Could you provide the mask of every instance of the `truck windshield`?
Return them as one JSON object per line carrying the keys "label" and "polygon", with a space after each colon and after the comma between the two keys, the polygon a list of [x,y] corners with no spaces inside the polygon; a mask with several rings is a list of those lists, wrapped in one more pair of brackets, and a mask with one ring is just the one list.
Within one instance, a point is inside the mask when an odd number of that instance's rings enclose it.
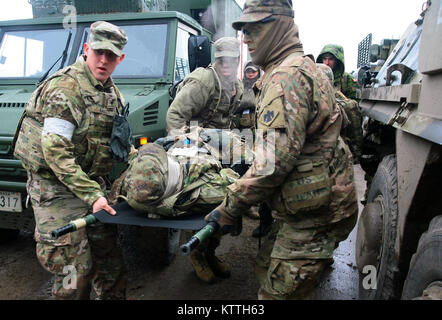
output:
{"label": "truck windshield", "polygon": [[[113,78],[155,78],[164,77],[166,73],[166,64],[168,41],[168,23],[160,23],[162,24],[132,25],[119,25],[125,32],[128,38],[128,42],[123,51],[125,57],[121,64],[117,67],[112,75]],[[89,41],[90,28],[84,28],[87,33],[87,38]]]}
{"label": "truck windshield", "polygon": [[[68,39],[70,29],[47,29],[45,30],[13,31],[5,32],[0,47],[0,78],[39,78],[53,65],[62,54]],[[60,68],[61,60],[52,69],[52,73]],[[72,30],[72,40],[75,35],[75,30]],[[71,50],[73,41],[71,41],[68,53]]]}

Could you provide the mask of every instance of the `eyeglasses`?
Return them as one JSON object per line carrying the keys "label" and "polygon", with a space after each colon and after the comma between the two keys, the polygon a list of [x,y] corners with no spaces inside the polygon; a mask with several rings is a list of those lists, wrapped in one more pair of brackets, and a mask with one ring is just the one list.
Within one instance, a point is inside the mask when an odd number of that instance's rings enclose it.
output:
{"label": "eyeglasses", "polygon": [[250,37],[251,34],[255,34],[260,32],[265,28],[264,24],[275,21],[276,19],[272,17],[268,17],[256,23],[245,23],[241,30],[244,35]]}

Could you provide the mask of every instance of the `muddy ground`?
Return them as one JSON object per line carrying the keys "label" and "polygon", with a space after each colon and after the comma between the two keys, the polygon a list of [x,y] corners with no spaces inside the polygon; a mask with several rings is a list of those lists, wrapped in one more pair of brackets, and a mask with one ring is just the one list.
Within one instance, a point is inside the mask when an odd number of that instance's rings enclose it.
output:
{"label": "muddy ground", "polygon": [[[164,265],[162,252],[155,247],[156,240],[161,238],[162,232],[158,229],[148,229],[144,230],[152,235],[141,245],[135,245],[132,235],[140,230],[135,227],[127,227],[121,228],[121,239],[124,246],[123,250],[128,271],[129,279],[127,294],[128,299],[135,300],[150,300],[165,299],[188,300],[201,299],[206,300],[238,300],[257,299],[258,284],[253,273],[253,261],[258,249],[258,240],[250,236],[253,229],[258,225],[258,221],[245,217],[242,235],[238,237],[225,236],[216,254],[223,260],[227,261],[233,273],[229,279],[219,279],[216,283],[209,285],[196,278],[188,258],[178,253],[169,265]],[[7,300],[37,300],[50,299],[52,276],[41,267],[35,256],[35,244],[31,233],[21,232],[17,240],[7,244],[0,245],[0,299]],[[356,239],[355,229],[346,241],[342,242],[334,255],[335,262],[325,273],[319,286],[312,295],[311,299],[326,300],[324,299],[353,300],[358,299],[358,278],[354,255],[354,246]],[[359,166],[355,166],[355,172],[359,198],[361,198],[365,189],[365,182],[363,178],[363,172]]]}

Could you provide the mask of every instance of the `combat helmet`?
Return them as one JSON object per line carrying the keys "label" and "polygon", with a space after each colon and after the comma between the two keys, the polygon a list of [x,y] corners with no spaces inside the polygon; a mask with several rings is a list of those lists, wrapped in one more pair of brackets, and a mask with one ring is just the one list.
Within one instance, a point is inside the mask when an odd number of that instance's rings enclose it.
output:
{"label": "combat helmet", "polygon": [[130,162],[130,164],[123,182],[122,190],[127,196],[128,203],[132,206],[132,203],[148,203],[159,200],[164,194],[166,189],[168,173],[167,170],[167,166],[168,160],[166,151],[160,146],[153,143],[143,145],[139,150],[137,158]]}
{"label": "combat helmet", "polygon": [[255,23],[263,20],[273,15],[283,15],[288,16],[294,18],[294,13],[293,9],[292,0],[246,0],[244,6],[243,10],[243,14],[238,20],[233,22],[232,27],[236,30],[241,30],[242,26],[247,23]]}

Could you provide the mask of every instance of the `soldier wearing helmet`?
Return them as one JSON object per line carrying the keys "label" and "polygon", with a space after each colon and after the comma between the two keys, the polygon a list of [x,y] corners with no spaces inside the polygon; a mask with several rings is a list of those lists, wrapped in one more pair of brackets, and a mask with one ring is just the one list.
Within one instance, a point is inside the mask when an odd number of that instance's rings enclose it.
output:
{"label": "soldier wearing helmet", "polygon": [[261,130],[262,139],[256,139],[255,150],[263,147],[264,152],[257,153],[249,170],[239,179],[227,188],[227,194],[222,204],[206,216],[206,221],[216,221],[225,232],[250,206],[266,202],[271,207],[275,222],[258,255],[255,272],[260,283],[258,299],[287,299],[306,298],[327,266],[333,263],[333,252],[340,242],[346,238],[356,223],[358,208],[353,175],[352,156],[347,146],[339,136],[341,125],[341,113],[336,104],[334,90],[319,72],[314,61],[305,56],[293,18],[294,14],[291,0],[246,0],[242,17],[232,25],[237,30],[242,30],[252,61],[266,72],[257,83],[256,128],[258,137]]}

